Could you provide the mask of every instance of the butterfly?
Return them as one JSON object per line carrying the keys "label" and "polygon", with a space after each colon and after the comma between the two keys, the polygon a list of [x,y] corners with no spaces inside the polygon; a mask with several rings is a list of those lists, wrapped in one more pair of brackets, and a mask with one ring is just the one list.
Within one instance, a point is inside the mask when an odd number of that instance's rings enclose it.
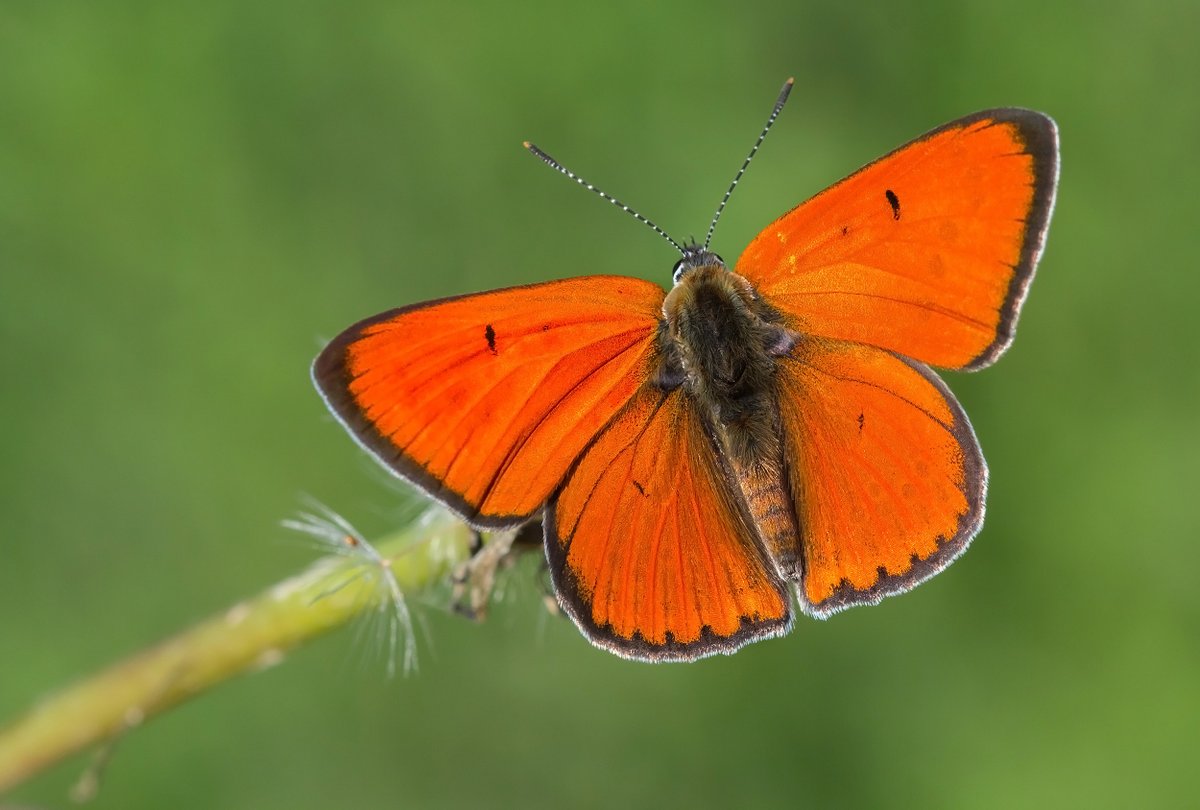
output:
{"label": "butterfly", "polygon": [[[332,412],[379,462],[483,531],[516,527],[541,517],[550,576],[560,605],[590,642],[623,657],[649,661],[693,660],[789,632],[796,610],[820,618],[911,589],[962,555],[982,524],[988,470],[967,415],[931,366],[954,370],[984,369],[1007,349],[1045,241],[1058,179],[1058,129],[1047,115],[1016,108],[992,109],[954,120],[889,153],[784,214],[755,237],[731,270],[709,246],[717,218],[782,106],[791,81],[718,209],[704,243],[679,245],[653,223],[630,211],[678,248],[670,292],[649,281],[619,276],[586,276],[437,300],[394,309],[354,324],[329,343],[314,362],[311,376]],[[629,211],[530,144],[525,145],[551,166]]]}

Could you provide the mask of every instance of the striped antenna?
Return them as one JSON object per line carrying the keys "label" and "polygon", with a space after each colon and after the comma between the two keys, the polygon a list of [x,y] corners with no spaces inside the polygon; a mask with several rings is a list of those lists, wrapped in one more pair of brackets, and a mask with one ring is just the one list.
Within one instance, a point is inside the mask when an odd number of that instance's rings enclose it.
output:
{"label": "striped antenna", "polygon": [[654,223],[631,208],[580,177],[565,167],[545,152],[530,142],[526,141],[523,146],[549,166],[594,193],[618,207],[639,221],[648,226],[672,245],[682,255],[686,255],[686,251],[662,229]]}
{"label": "striped antenna", "polygon": [[785,83],[780,93],[769,117],[757,140],[729,186],[718,206],[711,222],[702,248],[707,250],[719,219],[730,197],[781,111],[788,97],[794,83],[794,78],[789,78]]}

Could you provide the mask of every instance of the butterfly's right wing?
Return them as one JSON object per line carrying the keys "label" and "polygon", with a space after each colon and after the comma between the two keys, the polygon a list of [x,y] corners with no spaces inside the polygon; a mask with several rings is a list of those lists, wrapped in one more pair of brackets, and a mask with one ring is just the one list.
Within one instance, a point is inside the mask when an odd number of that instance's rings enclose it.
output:
{"label": "butterfly's right wing", "polygon": [[1041,253],[1053,207],[1058,175],[1058,136],[1054,121],[1038,112],[1010,108],[982,112],[945,124],[867,166],[793,209],[761,232],[740,257],[735,271],[753,283],[765,300],[783,313],[789,326],[800,333],[877,346],[935,366],[973,370],[994,362],[1011,343],[1020,309]]}
{"label": "butterfly's right wing", "polygon": [[519,524],[539,511],[583,449],[645,383],[656,366],[655,341],[664,293],[658,285],[632,278],[593,276],[506,289],[425,303],[390,311],[360,322],[336,337],[318,356],[312,370],[314,381],[331,409],[352,435],[386,467],[441,501],[476,527],[494,528]]}
{"label": "butterfly's right wing", "polygon": [[910,589],[946,567],[963,552],[982,525],[987,476],[985,463],[968,419],[948,388],[927,366],[875,347],[819,338],[801,338],[789,356],[779,361],[777,380],[789,482],[801,532],[804,561],[799,593],[802,610],[820,618],[851,606],[877,603],[884,597]]}

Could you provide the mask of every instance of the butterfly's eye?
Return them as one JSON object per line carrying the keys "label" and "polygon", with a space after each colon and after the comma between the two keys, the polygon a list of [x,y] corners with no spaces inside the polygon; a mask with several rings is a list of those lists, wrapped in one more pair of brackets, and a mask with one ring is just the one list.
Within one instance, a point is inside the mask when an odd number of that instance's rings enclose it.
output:
{"label": "butterfly's eye", "polygon": [[673,280],[678,285],[689,266],[685,259],[678,260],[673,268]]}

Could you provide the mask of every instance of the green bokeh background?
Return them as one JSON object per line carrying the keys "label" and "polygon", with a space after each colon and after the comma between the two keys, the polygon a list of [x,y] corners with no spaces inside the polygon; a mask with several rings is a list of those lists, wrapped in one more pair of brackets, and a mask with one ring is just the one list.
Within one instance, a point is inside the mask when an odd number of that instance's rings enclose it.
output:
{"label": "green bokeh background", "polygon": [[[699,233],[787,75],[798,77],[791,103],[722,222],[715,248],[730,258],[775,214],[931,126],[981,108],[1013,104],[1048,111],[1061,125],[1064,171],[1049,244],[1012,351],[987,373],[949,378],[973,420],[993,472],[986,527],[969,553],[946,574],[906,596],[820,622],[800,620],[791,636],[693,665],[640,666],[592,649],[567,621],[545,617],[535,570],[518,572],[488,623],[475,626],[428,605],[420,676],[389,681],[346,632],[313,644],[273,670],[236,681],[139,729],[120,744],[95,808],[560,807],[664,806],[821,807],[1167,807],[1194,801],[1200,704],[1200,598],[1197,587],[1200,355],[1196,336],[1200,7],[1195,3],[739,3],[478,4],[218,2],[206,3],[4,2],[0,17],[0,718],[12,717],[37,696],[281,579],[312,559],[304,543],[277,526],[311,492],[373,533],[395,526],[409,502],[327,416],[308,380],[307,365],[323,341],[357,318],[419,299],[585,273],[631,274],[667,282],[674,255],[652,234],[544,168],[519,148],[528,137],[677,234]],[[76,757],[15,791],[12,800],[56,808],[87,760]]]}

